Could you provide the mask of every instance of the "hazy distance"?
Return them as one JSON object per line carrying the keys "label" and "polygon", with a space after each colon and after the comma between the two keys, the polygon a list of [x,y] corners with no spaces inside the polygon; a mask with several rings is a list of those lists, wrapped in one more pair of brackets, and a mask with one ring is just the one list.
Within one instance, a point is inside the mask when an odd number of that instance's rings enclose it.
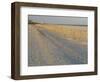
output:
{"label": "hazy distance", "polygon": [[69,25],[83,25],[81,26],[85,25],[88,25],[88,18],[86,17],[76,17],[62,16],[54,16],[40,15],[28,15],[28,20],[31,21],[39,23],[43,23],[54,24],[62,24],[66,25],[64,24]]}

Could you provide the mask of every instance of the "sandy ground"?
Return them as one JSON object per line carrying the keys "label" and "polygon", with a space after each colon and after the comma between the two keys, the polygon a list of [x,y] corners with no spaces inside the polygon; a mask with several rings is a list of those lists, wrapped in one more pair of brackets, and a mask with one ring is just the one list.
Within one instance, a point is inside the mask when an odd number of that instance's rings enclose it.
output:
{"label": "sandy ground", "polygon": [[63,65],[78,64],[86,64],[87,62],[87,45],[84,45],[77,42],[73,40],[70,40],[66,38],[59,36],[56,32],[48,30],[44,28],[41,28],[35,25],[29,25],[28,32],[29,32],[28,35],[28,65],[31,66],[40,66],[55,65]]}

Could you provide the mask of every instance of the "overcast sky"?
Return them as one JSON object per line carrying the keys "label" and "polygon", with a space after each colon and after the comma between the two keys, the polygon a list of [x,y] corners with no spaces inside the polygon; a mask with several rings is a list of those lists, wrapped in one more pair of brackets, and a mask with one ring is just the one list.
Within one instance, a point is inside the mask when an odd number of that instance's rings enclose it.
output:
{"label": "overcast sky", "polygon": [[86,17],[76,17],[62,16],[49,16],[43,15],[45,16],[41,15],[29,15],[28,18],[28,20],[31,20],[35,22],[42,23],[56,24],[62,24],[75,25],[87,25],[88,23],[88,18]]}

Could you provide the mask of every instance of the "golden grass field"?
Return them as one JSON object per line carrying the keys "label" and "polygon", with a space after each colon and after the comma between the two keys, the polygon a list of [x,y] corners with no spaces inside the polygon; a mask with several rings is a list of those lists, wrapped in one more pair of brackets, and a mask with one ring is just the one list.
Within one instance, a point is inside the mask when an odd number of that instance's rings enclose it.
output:
{"label": "golden grass field", "polygon": [[60,36],[65,38],[68,39],[74,40],[83,44],[86,44],[87,42],[87,35],[88,37],[87,30],[87,26],[76,26],[66,25],[62,25],[48,24],[36,24],[37,27],[38,25],[38,27],[46,29],[53,32],[58,33],[59,36],[60,34]]}

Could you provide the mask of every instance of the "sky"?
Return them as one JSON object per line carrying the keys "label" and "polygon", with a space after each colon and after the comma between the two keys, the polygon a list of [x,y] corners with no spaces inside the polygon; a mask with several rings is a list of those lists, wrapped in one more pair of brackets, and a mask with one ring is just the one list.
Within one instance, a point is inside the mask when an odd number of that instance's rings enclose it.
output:
{"label": "sky", "polygon": [[88,18],[86,17],[76,17],[62,16],[54,16],[40,15],[29,15],[28,18],[28,20],[31,20],[35,22],[42,23],[56,24],[63,24],[66,25],[64,24],[71,25],[87,25],[88,23]]}

